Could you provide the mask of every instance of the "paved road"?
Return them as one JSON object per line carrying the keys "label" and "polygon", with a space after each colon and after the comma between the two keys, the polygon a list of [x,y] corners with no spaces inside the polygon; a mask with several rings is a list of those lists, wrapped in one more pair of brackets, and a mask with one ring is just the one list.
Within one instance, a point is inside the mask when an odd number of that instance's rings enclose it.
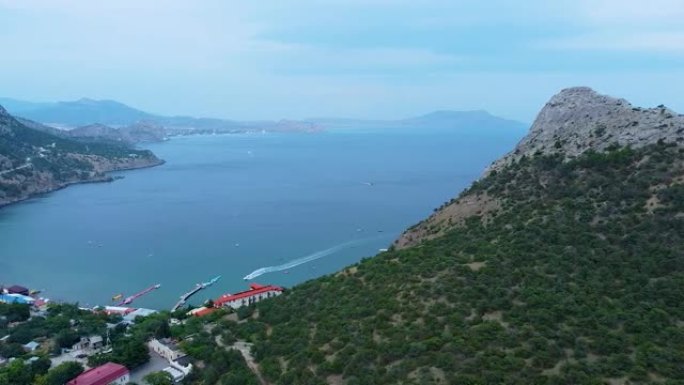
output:
{"label": "paved road", "polygon": [[169,366],[169,364],[167,360],[163,358],[154,351],[150,350],[150,361],[147,363],[133,370],[130,375],[130,382],[134,382],[138,384],[145,384],[142,379],[145,376],[150,373],[157,372]]}

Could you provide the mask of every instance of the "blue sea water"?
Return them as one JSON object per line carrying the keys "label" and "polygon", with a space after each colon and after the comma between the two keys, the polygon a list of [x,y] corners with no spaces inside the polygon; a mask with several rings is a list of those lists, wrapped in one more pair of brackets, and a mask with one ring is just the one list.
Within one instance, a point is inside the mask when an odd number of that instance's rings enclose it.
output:
{"label": "blue sea water", "polygon": [[246,134],[186,137],[147,146],[168,163],[159,167],[118,173],[125,178],[112,183],[76,185],[26,202],[0,209],[0,284],[20,284],[45,291],[47,297],[91,306],[112,304],[111,297],[119,293],[129,295],[160,282],[161,288],[135,301],[133,306],[170,308],[180,295],[200,282],[221,274],[221,281],[196,296],[194,303],[248,287],[243,277],[257,271],[254,282],[288,286],[334,272],[388,246],[404,229],[429,215],[433,209],[458,194],[482,173],[485,166],[514,146],[519,136],[509,133],[493,137],[450,133],[386,132],[333,132],[314,134]]}

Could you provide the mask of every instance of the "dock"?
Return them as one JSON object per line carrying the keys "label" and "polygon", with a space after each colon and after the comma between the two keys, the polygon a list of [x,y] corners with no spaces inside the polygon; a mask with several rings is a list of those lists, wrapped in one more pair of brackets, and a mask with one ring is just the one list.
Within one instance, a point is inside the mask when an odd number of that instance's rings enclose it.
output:
{"label": "dock", "polygon": [[181,295],[179,301],[172,307],[171,311],[173,312],[177,310],[181,307],[185,305],[190,298],[200,291],[212,285],[218,281],[222,276],[217,276],[207,282],[198,283],[193,289]]}

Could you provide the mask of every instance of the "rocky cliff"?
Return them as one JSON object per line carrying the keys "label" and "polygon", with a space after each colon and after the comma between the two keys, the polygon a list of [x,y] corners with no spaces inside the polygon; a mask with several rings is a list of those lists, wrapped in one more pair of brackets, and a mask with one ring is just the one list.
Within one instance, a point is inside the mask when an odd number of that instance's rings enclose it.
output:
{"label": "rocky cliff", "polygon": [[155,166],[164,163],[148,150],[139,150],[123,145],[93,141],[83,142],[32,127],[16,119],[0,106],[0,206],[23,200],[35,195],[55,190],[77,183],[109,181],[113,178],[106,173],[113,171]]}
{"label": "rocky cliff", "polygon": [[655,108],[646,108],[634,107],[626,100],[600,94],[588,87],[575,87],[563,90],[551,98],[538,115],[533,124],[528,135],[523,138],[513,151],[492,164],[487,172],[500,169],[504,166],[518,160],[524,156],[532,156],[537,153],[547,154],[557,152],[571,158],[589,150],[602,151],[614,145],[638,148],[661,141],[670,142],[681,140],[684,135],[684,115],[678,114],[662,105]]}
{"label": "rocky cliff", "polygon": [[[568,160],[588,151],[602,152],[614,146],[638,148],[657,143],[684,142],[684,115],[679,114],[661,105],[654,108],[643,108],[633,106],[626,100],[600,94],[588,87],[575,87],[562,90],[550,99],[539,113],[528,133],[519,143],[514,150],[495,162],[485,171],[485,176],[520,160],[524,157],[529,158],[538,155],[558,154]],[[395,243],[395,247],[404,248],[441,235],[448,229],[463,224],[469,218],[476,216],[487,222],[503,202],[486,194],[469,193],[452,200],[436,210],[430,217],[405,231]]]}

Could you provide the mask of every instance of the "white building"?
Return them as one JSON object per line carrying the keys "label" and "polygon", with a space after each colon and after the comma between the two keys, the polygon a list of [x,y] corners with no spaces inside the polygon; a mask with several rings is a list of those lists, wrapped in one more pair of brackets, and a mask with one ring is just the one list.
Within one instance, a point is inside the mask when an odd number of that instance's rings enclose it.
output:
{"label": "white building", "polygon": [[230,295],[230,294],[223,295],[214,301],[214,305],[218,307],[223,306],[230,307],[234,309],[237,309],[243,306],[248,306],[261,300],[277,296],[283,293],[283,288],[272,285],[263,285],[252,283],[249,290]]}
{"label": "white building", "polygon": [[181,357],[185,356],[185,353],[180,350],[175,342],[170,339],[166,338],[161,340],[155,339],[151,339],[148,343],[149,348],[170,362],[176,360]]}

